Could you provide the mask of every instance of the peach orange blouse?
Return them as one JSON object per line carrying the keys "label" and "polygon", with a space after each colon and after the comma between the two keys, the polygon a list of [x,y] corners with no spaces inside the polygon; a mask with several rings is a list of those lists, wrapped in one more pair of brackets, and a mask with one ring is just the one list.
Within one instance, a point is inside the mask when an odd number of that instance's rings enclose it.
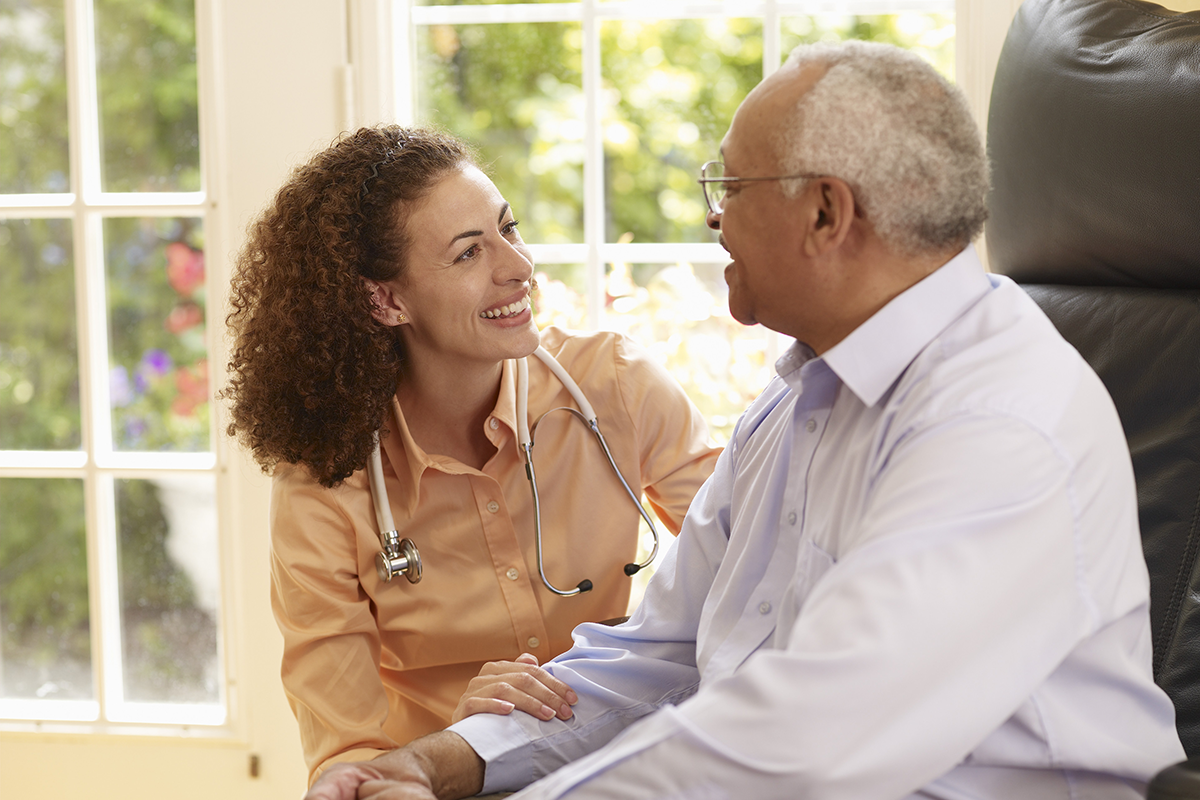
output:
{"label": "peach orange blouse", "polygon": [[[531,496],[515,434],[515,365],[506,361],[496,408],[485,424],[485,433],[498,450],[481,471],[421,449],[413,441],[397,402],[381,447],[386,487],[398,532],[417,544],[424,564],[424,579],[414,586],[400,577],[385,585],[376,576],[373,559],[380,548],[365,469],[331,490],[317,484],[304,467],[281,465],[274,476],[271,513],[271,569],[273,609],[284,639],[283,684],[298,722],[311,779],[332,762],[369,759],[446,725],[468,682],[486,662],[532,652],[543,662],[571,647],[570,632],[577,623],[625,615],[632,582],[621,568],[636,557],[639,516],[587,427],[567,411],[553,412],[534,427],[534,456],[541,506],[546,575],[561,589],[570,589],[587,577],[595,586],[589,593],[563,599],[544,588],[537,571]],[[705,422],[676,382],[641,349],[617,333],[573,334],[548,327],[541,341],[575,379],[593,406],[616,463],[635,492],[639,485],[665,527],[676,534],[693,496],[712,471],[718,451],[709,445]],[[573,404],[567,391],[539,360],[528,359],[530,427],[549,409]]]}

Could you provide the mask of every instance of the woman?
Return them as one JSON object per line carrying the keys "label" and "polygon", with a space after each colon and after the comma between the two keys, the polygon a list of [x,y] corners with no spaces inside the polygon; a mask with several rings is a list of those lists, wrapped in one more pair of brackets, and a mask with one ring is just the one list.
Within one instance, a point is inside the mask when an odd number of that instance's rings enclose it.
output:
{"label": "woman", "polygon": [[[590,579],[593,590],[566,598],[551,592],[538,574],[533,503],[516,437],[516,362],[543,345],[578,382],[594,408],[620,471],[632,487],[642,489],[668,529],[677,532],[689,502],[716,462],[703,421],[677,384],[642,351],[615,333],[573,334],[552,327],[539,334],[530,309],[533,265],[511,209],[460,142],[439,132],[391,126],[357,130],[297,169],[251,229],[233,281],[228,322],[235,337],[225,398],[232,401],[230,430],[274,478],[271,518],[273,608],[285,642],[282,681],[298,720],[311,780],[332,762],[366,760],[471,713],[520,710],[566,718],[571,694],[535,665],[567,649],[576,623],[624,615],[631,587],[622,567],[635,559],[638,513],[587,428],[565,411],[537,420],[550,409],[575,406],[561,382],[537,358],[528,359],[528,420],[534,431],[546,579],[562,588]],[[389,506],[399,533],[417,544],[425,568],[422,583],[381,582],[373,565],[380,543],[365,469],[378,431]]]}

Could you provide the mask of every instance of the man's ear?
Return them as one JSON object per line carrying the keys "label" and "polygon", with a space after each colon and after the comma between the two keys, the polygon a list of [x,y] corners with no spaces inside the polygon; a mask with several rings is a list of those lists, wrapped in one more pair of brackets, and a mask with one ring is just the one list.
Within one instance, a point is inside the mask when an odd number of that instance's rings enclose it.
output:
{"label": "man's ear", "polygon": [[404,311],[403,302],[390,285],[373,280],[363,278],[366,288],[371,292],[372,315],[375,320],[386,326],[393,327],[408,323],[408,317]]}
{"label": "man's ear", "polygon": [[831,177],[824,177],[813,180],[807,191],[813,204],[810,208],[809,227],[805,240],[806,254],[810,256],[822,255],[840,247],[849,235],[855,219],[856,205],[852,190],[843,180]]}

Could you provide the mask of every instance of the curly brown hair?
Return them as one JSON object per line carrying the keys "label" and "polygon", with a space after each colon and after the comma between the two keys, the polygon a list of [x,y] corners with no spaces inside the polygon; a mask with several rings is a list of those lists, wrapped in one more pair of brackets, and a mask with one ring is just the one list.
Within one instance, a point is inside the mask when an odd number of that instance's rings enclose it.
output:
{"label": "curly brown hair", "polygon": [[226,323],[233,340],[228,384],[219,395],[232,406],[227,432],[249,450],[267,475],[281,462],[304,464],[322,485],[335,486],[367,463],[377,433],[385,423],[405,355],[398,333],[372,318],[371,294],[363,279],[390,281],[402,275],[412,234],[405,226],[406,210],[423,197],[448,171],[477,162],[468,145],[439,130],[388,125],[362,129],[344,135],[291,174],[267,209],[249,227],[247,241],[236,262]]}

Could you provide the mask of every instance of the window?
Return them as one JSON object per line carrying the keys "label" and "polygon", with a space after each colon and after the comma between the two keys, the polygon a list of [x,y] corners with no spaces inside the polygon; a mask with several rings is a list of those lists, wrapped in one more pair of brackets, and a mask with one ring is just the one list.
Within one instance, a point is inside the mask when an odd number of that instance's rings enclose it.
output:
{"label": "window", "polygon": [[214,288],[205,280],[205,221],[211,210],[205,190],[194,0],[15,0],[0,8],[0,720],[111,724],[221,725],[226,719],[216,504],[216,463],[209,386],[208,307]]}
{"label": "window", "polygon": [[478,144],[499,188],[514,207],[537,264],[541,288],[537,319],[540,325],[615,329],[631,334],[671,369],[706,416],[717,440],[726,441],[738,416],[769,380],[782,341],[768,330],[742,327],[728,315],[723,269],[728,258],[704,223],[705,203],[696,181],[701,163],[716,157],[735,108],[750,89],[779,66],[795,45],[822,40],[856,38],[888,42],[918,51],[950,78],[954,72],[955,6],[953,0],[848,0],[839,3],[695,2],[688,0],[587,0],[573,3],[506,4],[485,2],[411,5],[401,0],[393,5],[396,117],[403,121],[434,122]]}

